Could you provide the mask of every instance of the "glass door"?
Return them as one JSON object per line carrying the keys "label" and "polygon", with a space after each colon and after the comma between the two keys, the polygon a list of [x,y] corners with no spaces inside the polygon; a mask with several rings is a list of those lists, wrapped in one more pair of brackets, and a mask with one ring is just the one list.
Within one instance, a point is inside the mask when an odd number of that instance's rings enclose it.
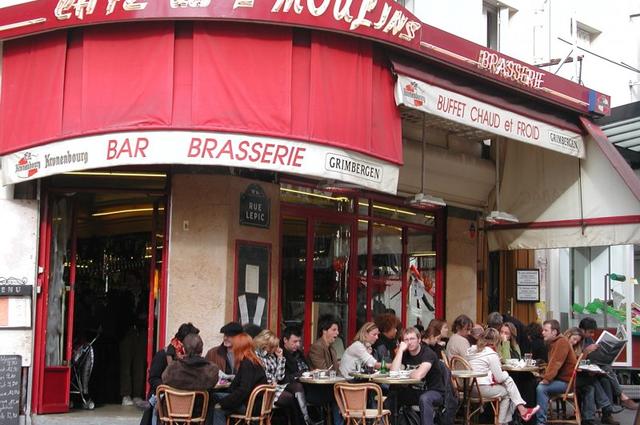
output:
{"label": "glass door", "polygon": [[339,357],[347,342],[345,335],[350,335],[348,326],[349,316],[348,302],[349,298],[349,281],[350,275],[349,271],[351,260],[351,223],[336,223],[322,219],[313,222],[313,275],[312,282],[313,286],[311,312],[311,334],[315,340],[320,335],[317,326],[320,318],[326,315],[331,315],[337,318],[340,324],[340,336],[334,344]]}
{"label": "glass door", "polygon": [[282,219],[281,284],[281,326],[295,326],[300,328],[303,334],[304,346],[306,350],[318,337],[318,320],[325,315],[335,315],[339,321],[341,338],[336,345],[336,350],[340,352],[347,340],[345,336],[352,332],[349,326],[350,320],[349,300],[352,259],[352,225],[350,219],[339,221],[331,219],[311,216],[307,214],[303,217],[292,214],[285,214]]}

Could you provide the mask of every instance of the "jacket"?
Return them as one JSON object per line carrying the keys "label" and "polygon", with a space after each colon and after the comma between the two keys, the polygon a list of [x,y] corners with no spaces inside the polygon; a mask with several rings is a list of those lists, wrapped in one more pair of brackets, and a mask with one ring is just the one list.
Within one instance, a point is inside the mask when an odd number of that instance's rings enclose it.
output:
{"label": "jacket", "polygon": [[333,346],[327,344],[321,336],[316,342],[311,345],[309,353],[309,360],[310,366],[314,369],[328,369],[331,367],[338,372],[339,365],[337,358],[337,354]]}
{"label": "jacket", "polygon": [[573,351],[567,338],[562,335],[560,335],[549,342],[548,364],[544,374],[543,379],[549,382],[556,380],[567,382],[570,380],[577,361],[574,351]]}
{"label": "jacket", "polygon": [[227,348],[222,343],[219,346],[211,348],[205,355],[205,359],[215,364],[219,369],[221,371],[228,375],[233,374],[233,365],[230,364],[227,354],[228,352]]}
{"label": "jacket", "polygon": [[230,394],[220,401],[220,406],[227,411],[232,411],[236,409],[247,402],[252,391],[257,385],[267,384],[267,379],[264,368],[260,365],[255,364],[246,358],[241,361],[234,378],[228,390]]}
{"label": "jacket", "polygon": [[468,349],[466,358],[470,365],[473,371],[480,372],[486,372],[488,376],[476,378],[479,385],[491,385],[495,383],[501,383],[509,377],[508,373],[502,370],[500,357],[496,351],[489,347],[484,347],[482,351],[478,351],[478,347],[475,345]]}
{"label": "jacket", "polygon": [[470,346],[469,341],[464,337],[456,333],[450,337],[446,347],[446,352],[449,359],[454,355],[458,355],[462,357],[465,357]]}
{"label": "jacket", "polygon": [[373,351],[373,355],[376,359],[376,360],[381,362],[384,359],[389,365],[392,361],[397,347],[397,340],[388,338],[384,334],[380,333],[378,340],[372,345]]}
{"label": "jacket", "polygon": [[296,381],[296,378],[300,377],[303,372],[309,371],[309,367],[300,350],[294,352],[284,349],[283,351],[285,359],[285,374],[284,383],[291,383]]}
{"label": "jacket", "polygon": [[208,361],[204,358],[200,356],[191,356],[171,362],[162,374],[163,383],[177,389],[186,390],[207,390],[214,387],[218,380],[219,369],[218,366]]}

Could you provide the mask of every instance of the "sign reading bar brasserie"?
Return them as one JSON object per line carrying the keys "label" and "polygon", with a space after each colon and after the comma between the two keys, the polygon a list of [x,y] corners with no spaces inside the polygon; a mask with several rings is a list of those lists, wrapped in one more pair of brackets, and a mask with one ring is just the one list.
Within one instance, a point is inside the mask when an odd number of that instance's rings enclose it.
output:
{"label": "sign reading bar brasserie", "polygon": [[347,150],[318,144],[279,138],[226,133],[186,131],[141,131],[89,136],[66,140],[13,153],[2,157],[2,171],[5,184],[10,184],[67,172],[126,165],[173,164],[226,166],[260,169],[331,179],[352,183],[375,190],[395,194],[398,180],[398,166],[379,159]]}
{"label": "sign reading bar brasserie", "polygon": [[604,115],[610,114],[610,98],[606,96],[555,75],[423,23],[403,7],[393,0],[36,0],[26,1],[16,0],[18,4],[0,9],[0,40],[18,37],[57,29],[106,23],[151,20],[230,20],[312,28],[355,35],[397,46],[422,56],[441,61],[466,71],[530,93],[581,112],[593,112]]}
{"label": "sign reading bar brasserie", "polygon": [[448,119],[465,125],[509,138],[580,158],[585,158],[584,143],[580,134],[574,133],[477,100],[403,75],[398,75],[395,94],[397,104],[402,105]]}

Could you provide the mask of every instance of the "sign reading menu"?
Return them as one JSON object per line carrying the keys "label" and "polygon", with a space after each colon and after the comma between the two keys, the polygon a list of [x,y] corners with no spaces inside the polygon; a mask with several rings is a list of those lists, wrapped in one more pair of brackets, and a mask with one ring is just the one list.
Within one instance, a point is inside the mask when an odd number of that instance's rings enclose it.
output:
{"label": "sign reading menu", "polygon": [[21,365],[22,363],[21,356],[17,355],[4,355],[0,357],[0,425],[19,425],[20,389]]}

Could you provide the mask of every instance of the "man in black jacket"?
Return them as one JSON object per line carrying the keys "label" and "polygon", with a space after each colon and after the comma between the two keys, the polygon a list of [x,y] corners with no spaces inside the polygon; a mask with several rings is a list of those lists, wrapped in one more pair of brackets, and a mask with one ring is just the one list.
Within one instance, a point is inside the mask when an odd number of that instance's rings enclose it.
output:
{"label": "man in black jacket", "polygon": [[296,379],[300,377],[302,373],[310,370],[308,365],[301,350],[301,332],[299,328],[291,326],[284,329],[282,337],[283,353],[286,361],[285,364],[285,375],[284,382],[289,383],[297,382]]}

